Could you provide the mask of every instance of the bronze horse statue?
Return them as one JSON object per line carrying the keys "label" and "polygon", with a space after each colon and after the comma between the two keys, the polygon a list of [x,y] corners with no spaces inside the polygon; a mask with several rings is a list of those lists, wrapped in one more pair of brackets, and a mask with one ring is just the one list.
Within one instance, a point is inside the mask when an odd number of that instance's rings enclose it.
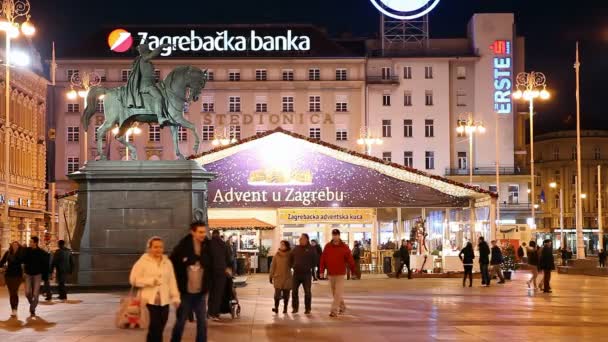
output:
{"label": "bronze horse statue", "polygon": [[154,103],[151,93],[142,94],[146,106],[142,108],[134,108],[126,106],[124,100],[125,86],[106,88],[98,86],[91,87],[86,98],[86,107],[82,117],[82,124],[86,131],[92,116],[96,113],[96,101],[103,97],[105,122],[96,130],[97,144],[97,151],[101,159],[108,159],[103,152],[103,138],[109,130],[117,126],[119,130],[115,137],[120,142],[127,147],[133,160],[137,160],[137,153],[135,148],[126,138],[127,131],[135,122],[148,123],[159,123],[158,116],[164,113],[167,117],[162,126],[170,127],[176,155],[180,159],[185,159],[179,149],[178,138],[179,127],[184,127],[193,133],[195,140],[193,151],[194,155],[198,151],[200,140],[195,128],[194,124],[184,118],[184,108],[185,104],[197,101],[208,78],[207,71],[191,66],[178,66],[168,74],[166,78],[158,83],[162,96],[163,108],[149,108],[147,104]]}

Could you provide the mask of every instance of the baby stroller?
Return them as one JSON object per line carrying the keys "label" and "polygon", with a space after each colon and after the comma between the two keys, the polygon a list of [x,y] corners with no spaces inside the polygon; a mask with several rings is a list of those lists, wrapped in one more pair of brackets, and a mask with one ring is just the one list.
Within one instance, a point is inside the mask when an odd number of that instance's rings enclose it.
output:
{"label": "baby stroller", "polygon": [[241,308],[238,299],[235,287],[234,286],[233,278],[230,275],[227,280],[226,285],[222,299],[220,310],[220,314],[230,314],[232,319],[239,318],[240,316]]}

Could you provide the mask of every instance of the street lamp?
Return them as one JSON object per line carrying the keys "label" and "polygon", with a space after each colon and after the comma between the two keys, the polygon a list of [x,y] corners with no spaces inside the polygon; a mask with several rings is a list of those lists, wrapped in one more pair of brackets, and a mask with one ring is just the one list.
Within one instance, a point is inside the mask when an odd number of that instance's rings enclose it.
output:
{"label": "street lamp", "polygon": [[378,137],[374,137],[371,133],[367,128],[368,127],[362,127],[360,130],[360,134],[358,139],[357,140],[357,144],[360,145],[365,146],[365,152],[367,155],[371,155],[371,150],[373,145],[380,145],[384,144],[382,139]]}
{"label": "street lamp", "polygon": [[[531,170],[530,174],[531,184],[531,198],[533,205],[536,201],[535,197],[534,166],[533,129],[534,98],[539,98],[543,100],[546,100],[550,98],[550,94],[546,89],[546,76],[542,73],[533,71],[528,73],[524,72],[518,74],[516,80],[516,86],[517,90],[513,93],[513,99],[523,99],[525,101],[529,102],[530,132],[530,156]],[[535,214],[535,208],[532,204],[531,209],[533,224],[536,227]]]}
{"label": "street lamp", "polygon": [[466,133],[469,137],[469,147],[470,165],[468,165],[469,169],[469,184],[472,185],[473,183],[473,138],[474,134],[478,133],[483,134],[487,130],[481,121],[474,121],[470,112],[468,118],[463,120],[461,119],[458,120],[458,125],[456,131],[460,134]]}
{"label": "street lamp", "polygon": [[[94,72],[82,72],[82,77],[79,71],[78,73],[73,73],[70,79],[70,91],[67,92],[66,97],[70,100],[75,100],[79,98],[84,99],[84,108],[86,108],[87,103],[86,98],[91,87],[97,86],[101,83],[101,79],[100,75]],[[88,132],[86,131],[86,127],[83,127],[84,139],[83,138],[84,148],[84,163],[86,163],[88,159]],[[103,95],[99,99],[101,100]]]}
{"label": "street lamp", "polygon": [[[136,122],[133,127],[131,127],[126,131],[125,136],[126,141],[129,142],[129,136],[133,135],[137,135],[141,134],[142,130],[138,127],[138,123]],[[125,147],[125,160],[128,161],[129,159],[129,151],[128,147],[129,146]],[[116,126],[112,129],[112,134],[117,135],[119,132],[119,128],[120,127]]]}
{"label": "street lamp", "polygon": [[[4,31],[5,35],[5,90],[4,155],[4,197],[3,226],[1,245],[3,251],[8,247],[10,236],[9,204],[10,162],[10,150],[9,146],[10,140],[10,98],[11,89],[10,82],[10,71],[12,55],[11,50],[11,40],[19,37],[20,33],[28,37],[32,36],[35,32],[35,28],[30,21],[30,5],[29,0],[0,0],[0,31]],[[19,23],[20,19],[25,19],[23,23]]]}
{"label": "street lamp", "polygon": [[[563,200],[563,190],[560,186],[559,191],[559,199],[560,221],[560,225],[562,244],[562,249],[566,248],[566,240],[564,232],[564,221]],[[551,189],[555,189],[559,186],[556,182],[551,182],[549,185]]]}
{"label": "street lamp", "polygon": [[214,133],[214,138],[212,141],[212,145],[215,146],[225,146],[236,143],[237,142],[236,135],[231,130],[228,134],[225,127],[222,132],[219,132],[215,134]]}

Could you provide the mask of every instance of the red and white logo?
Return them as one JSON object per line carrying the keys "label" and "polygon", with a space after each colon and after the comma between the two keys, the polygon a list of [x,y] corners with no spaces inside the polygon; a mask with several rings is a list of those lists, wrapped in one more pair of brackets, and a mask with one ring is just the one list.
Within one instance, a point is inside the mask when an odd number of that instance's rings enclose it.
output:
{"label": "red and white logo", "polygon": [[107,41],[108,41],[108,45],[112,51],[121,53],[127,51],[132,47],[133,43],[133,38],[130,32],[123,29],[114,29],[109,35]]}

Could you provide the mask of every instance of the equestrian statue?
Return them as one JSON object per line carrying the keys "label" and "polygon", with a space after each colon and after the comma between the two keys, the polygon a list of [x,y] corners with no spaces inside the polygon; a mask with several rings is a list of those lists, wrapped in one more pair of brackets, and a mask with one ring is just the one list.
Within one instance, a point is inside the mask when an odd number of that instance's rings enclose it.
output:
{"label": "equestrian statue", "polygon": [[86,98],[86,107],[82,116],[82,124],[86,131],[90,121],[96,110],[96,102],[103,98],[104,108],[104,123],[96,130],[97,146],[97,152],[101,159],[108,159],[103,152],[103,138],[113,127],[118,127],[118,132],[115,137],[118,141],[127,147],[133,160],[137,160],[137,153],[135,148],[126,138],[126,134],[135,122],[144,123],[158,123],[162,129],[165,125],[170,128],[176,154],[179,159],[185,159],[179,149],[178,138],[179,126],[190,130],[194,136],[194,154],[198,152],[200,140],[195,128],[194,124],[184,118],[184,107],[193,101],[197,101],[208,79],[207,71],[191,66],[178,66],[169,73],[164,80],[156,82],[152,61],[167,45],[162,45],[152,51],[145,43],[136,47],[140,55],[135,59],[126,85],[114,88],[106,88],[98,86],[91,87]]}

